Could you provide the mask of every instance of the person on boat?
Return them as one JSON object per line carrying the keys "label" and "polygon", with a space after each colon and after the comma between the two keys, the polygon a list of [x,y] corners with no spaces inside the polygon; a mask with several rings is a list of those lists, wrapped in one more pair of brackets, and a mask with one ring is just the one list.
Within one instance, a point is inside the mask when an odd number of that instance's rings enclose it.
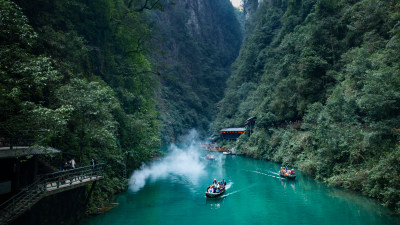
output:
{"label": "person on boat", "polygon": [[223,180],[222,178],[221,185],[225,186],[226,185],[226,181],[225,183],[224,178]]}
{"label": "person on boat", "polygon": [[218,181],[216,185],[215,185],[217,189],[220,188],[220,183]]}
{"label": "person on boat", "polygon": [[214,178],[213,184],[217,184],[217,180],[215,179]]}
{"label": "person on boat", "polygon": [[288,171],[289,170],[285,169],[285,167],[281,167],[281,169],[280,174],[287,175],[288,175]]}
{"label": "person on boat", "polygon": [[215,188],[215,186],[214,185],[210,185],[207,190],[209,193],[213,193]]}
{"label": "person on boat", "polygon": [[294,169],[291,169],[290,171],[290,175],[294,175]]}

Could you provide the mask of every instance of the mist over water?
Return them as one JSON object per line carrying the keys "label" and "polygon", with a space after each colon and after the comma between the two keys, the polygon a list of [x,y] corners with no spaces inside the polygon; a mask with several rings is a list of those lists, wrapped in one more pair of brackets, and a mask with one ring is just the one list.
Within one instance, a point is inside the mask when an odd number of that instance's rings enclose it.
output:
{"label": "mist over water", "polygon": [[[167,155],[161,160],[145,165],[134,173],[131,180],[131,191],[119,195],[116,201],[119,205],[103,215],[88,218],[79,225],[123,225],[127,224],[166,225],[175,224],[179,221],[188,221],[193,225],[203,225],[209,223],[211,217],[212,223],[223,224],[228,222],[234,224],[263,224],[267,221],[269,225],[363,225],[400,225],[400,218],[388,216],[389,209],[383,207],[375,201],[341,189],[330,187],[321,182],[317,182],[300,171],[296,171],[296,180],[292,181],[279,177],[280,164],[233,155],[226,155],[216,152],[207,152],[199,148],[197,139],[193,133],[182,140],[183,145],[171,145]],[[227,184],[225,193],[220,198],[213,199],[205,198],[206,187],[212,183],[213,179],[221,180],[225,179]],[[205,154],[212,154],[218,160],[205,160]]]}
{"label": "mist over water", "polygon": [[164,179],[168,177],[184,177],[193,184],[197,183],[200,176],[206,173],[205,170],[205,162],[201,160],[201,153],[199,137],[196,131],[192,130],[189,134],[180,139],[181,143],[179,146],[172,144],[168,147],[168,152],[166,156],[159,161],[153,162],[147,165],[143,165],[139,170],[134,171],[130,179],[129,184],[130,190],[134,192],[138,191],[146,185],[146,182],[153,182],[159,179]]}

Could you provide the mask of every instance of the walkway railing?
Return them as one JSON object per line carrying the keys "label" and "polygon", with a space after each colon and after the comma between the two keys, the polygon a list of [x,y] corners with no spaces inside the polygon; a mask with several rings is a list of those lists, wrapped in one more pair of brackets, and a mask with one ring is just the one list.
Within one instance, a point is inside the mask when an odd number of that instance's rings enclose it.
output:
{"label": "walkway railing", "polygon": [[35,141],[40,135],[44,134],[49,131],[45,130],[13,130],[1,129],[0,127],[0,147],[8,147],[12,149],[17,146],[30,146],[35,143]]}
{"label": "walkway railing", "polygon": [[97,164],[94,166],[89,166],[58,172],[40,175],[36,181],[8,200],[0,205],[0,225],[9,223],[22,214],[41,199],[47,196],[60,192],[78,187],[98,180],[103,179],[104,168],[104,164]]}

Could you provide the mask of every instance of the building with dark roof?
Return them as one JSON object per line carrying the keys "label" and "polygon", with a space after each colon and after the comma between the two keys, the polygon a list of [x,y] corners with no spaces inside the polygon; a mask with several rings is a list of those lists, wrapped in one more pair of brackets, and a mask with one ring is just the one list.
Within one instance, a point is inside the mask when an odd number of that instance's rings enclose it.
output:
{"label": "building with dark roof", "polygon": [[255,126],[255,122],[257,119],[258,118],[254,116],[249,118],[248,118],[246,123],[245,126],[246,127],[234,128],[225,128],[221,130],[220,131],[222,139],[235,140],[240,137],[240,135],[248,131],[248,135],[250,136]]}
{"label": "building with dark roof", "polygon": [[33,182],[36,178],[38,174],[38,160],[37,156],[44,155],[58,154],[62,151],[52,148],[47,148],[27,147],[15,146],[11,149],[10,147],[0,147],[0,171],[2,171],[0,174],[0,203],[3,200],[8,198],[10,194],[14,194],[18,192],[23,188],[27,186]]}
{"label": "building with dark roof", "polygon": [[220,131],[221,135],[223,139],[234,140],[236,140],[241,134],[245,133],[246,129],[243,127],[239,128],[225,128],[221,130]]}

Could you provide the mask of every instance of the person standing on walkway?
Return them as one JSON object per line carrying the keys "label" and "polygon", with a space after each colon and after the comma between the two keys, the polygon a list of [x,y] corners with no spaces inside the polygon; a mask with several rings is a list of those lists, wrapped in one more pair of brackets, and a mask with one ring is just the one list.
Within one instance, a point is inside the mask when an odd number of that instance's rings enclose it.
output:
{"label": "person standing on walkway", "polygon": [[64,171],[65,170],[70,169],[70,164],[66,161],[63,166]]}
{"label": "person standing on walkway", "polygon": [[72,169],[75,169],[76,163],[73,157],[70,162],[71,162]]}
{"label": "person standing on walkway", "polygon": [[95,162],[93,158],[92,157],[90,164],[92,167],[93,170],[95,166]]}

